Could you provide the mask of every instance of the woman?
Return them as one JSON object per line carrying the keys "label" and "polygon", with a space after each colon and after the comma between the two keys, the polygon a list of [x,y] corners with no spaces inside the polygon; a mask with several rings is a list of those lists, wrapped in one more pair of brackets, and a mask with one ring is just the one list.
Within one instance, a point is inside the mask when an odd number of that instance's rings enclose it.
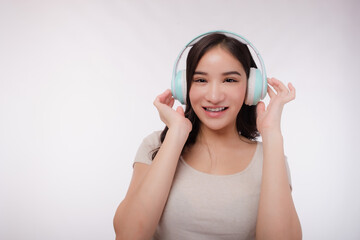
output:
{"label": "woman", "polygon": [[[126,196],[118,208],[114,218],[114,225],[117,239],[279,239],[301,239],[301,228],[291,195],[290,179],[284,154],[280,122],[283,106],[295,98],[295,89],[290,83],[287,87],[277,79],[268,79],[268,84],[275,89],[268,88],[270,102],[266,109],[263,101],[254,106],[244,105],[250,68],[256,66],[246,45],[226,35],[215,33],[201,38],[191,49],[187,58],[186,77],[187,81],[186,108],[185,113],[181,107],[173,109],[174,99],[169,89],[155,99],[154,104],[158,111],[161,119],[167,125],[163,133],[155,132],[145,138],[137,153],[134,166],[133,176]],[[254,141],[260,133],[263,143]]]}

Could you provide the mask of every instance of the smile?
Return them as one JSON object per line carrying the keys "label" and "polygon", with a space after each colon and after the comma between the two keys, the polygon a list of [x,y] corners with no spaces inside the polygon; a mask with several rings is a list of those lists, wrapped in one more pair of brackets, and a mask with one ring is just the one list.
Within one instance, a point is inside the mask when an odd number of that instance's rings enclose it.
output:
{"label": "smile", "polygon": [[220,112],[225,110],[229,107],[220,107],[214,108],[204,107],[205,110],[209,112]]}

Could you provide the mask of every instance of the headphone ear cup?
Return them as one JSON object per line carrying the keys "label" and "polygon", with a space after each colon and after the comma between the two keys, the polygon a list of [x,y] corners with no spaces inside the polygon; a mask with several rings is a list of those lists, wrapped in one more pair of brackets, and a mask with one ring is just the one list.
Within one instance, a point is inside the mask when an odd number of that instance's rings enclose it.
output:
{"label": "headphone ear cup", "polygon": [[178,71],[175,77],[175,79],[173,79],[173,82],[171,86],[171,89],[173,97],[179,101],[180,101],[181,104],[185,104],[186,96],[187,85],[186,80],[186,70],[181,70],[179,71]]}
{"label": "headphone ear cup", "polygon": [[264,86],[262,74],[260,70],[256,68],[250,68],[250,72],[247,84],[247,91],[246,95],[245,104],[250,106],[255,105],[261,100],[263,87]]}

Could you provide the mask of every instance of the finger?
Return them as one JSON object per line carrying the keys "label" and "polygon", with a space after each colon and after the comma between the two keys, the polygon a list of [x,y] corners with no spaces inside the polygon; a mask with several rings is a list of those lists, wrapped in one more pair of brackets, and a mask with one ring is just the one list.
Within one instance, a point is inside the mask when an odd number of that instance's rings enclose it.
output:
{"label": "finger", "polygon": [[160,98],[158,95],[153,102],[153,104],[158,110],[160,102]]}
{"label": "finger", "polygon": [[277,82],[279,87],[283,93],[284,92],[289,93],[289,89],[287,88],[283,82],[277,79],[276,80]]}
{"label": "finger", "polygon": [[295,99],[295,95],[296,93],[295,89],[291,83],[288,84],[289,90],[289,94],[286,96],[285,101],[287,102],[291,101]]}
{"label": "finger", "polygon": [[165,100],[165,102],[161,102],[159,95],[154,101],[153,103],[158,110],[163,109],[163,105],[164,107],[165,105],[170,107],[171,108],[173,107],[175,100],[174,98],[170,98]]}
{"label": "finger", "polygon": [[274,82],[273,86],[274,88],[277,92],[277,94],[284,93],[289,93],[289,91],[286,87],[284,83],[283,83],[279,80],[275,78],[273,78],[273,84]]}
{"label": "finger", "polygon": [[272,87],[276,90],[277,94],[289,94],[289,90],[285,85],[284,83],[279,80],[275,78],[273,78],[269,81],[272,83]]}
{"label": "finger", "polygon": [[169,97],[173,97],[172,92],[170,89],[168,89],[165,91]]}
{"label": "finger", "polygon": [[295,99],[296,95],[296,90],[294,86],[293,87],[292,83],[288,83],[288,88],[289,86],[290,93],[293,99]]}
{"label": "finger", "polygon": [[175,100],[172,96],[168,105],[172,108],[174,104]]}
{"label": "finger", "polygon": [[168,89],[164,91],[164,92],[157,96],[157,97],[159,101],[159,102],[167,104],[166,103],[167,100],[171,95],[172,97],[171,90]]}
{"label": "finger", "polygon": [[184,116],[184,108],[183,110],[182,106],[178,106],[176,109],[176,113],[177,112],[182,116]]}
{"label": "finger", "polygon": [[156,97],[156,100],[159,102],[163,103],[165,100],[165,92],[162,93]]}
{"label": "finger", "polygon": [[270,85],[271,86],[274,88],[277,93],[280,92],[281,89],[279,88],[279,84],[276,80],[275,78],[268,78],[268,82]]}
{"label": "finger", "polygon": [[277,95],[275,93],[270,86],[267,87],[267,91],[268,93],[270,98],[272,98]]}
{"label": "finger", "polygon": [[257,105],[256,109],[257,113],[257,115],[259,115],[263,114],[265,110],[265,106],[264,102],[260,101]]}
{"label": "finger", "polygon": [[170,96],[168,95],[167,94],[165,100],[164,98],[164,102],[166,105],[170,105],[171,100],[172,100]]}
{"label": "finger", "polygon": [[168,91],[168,89],[166,90],[162,93],[158,95],[155,99],[153,103],[156,106],[154,107],[158,107],[160,103],[164,103],[167,95],[169,94]]}
{"label": "finger", "polygon": [[175,100],[170,89],[168,89],[167,91],[166,89],[167,96],[166,94],[167,100],[166,104],[172,107],[174,103]]}
{"label": "finger", "polygon": [[162,95],[163,99],[163,102],[166,104],[168,104],[171,97],[171,92],[168,88]]}

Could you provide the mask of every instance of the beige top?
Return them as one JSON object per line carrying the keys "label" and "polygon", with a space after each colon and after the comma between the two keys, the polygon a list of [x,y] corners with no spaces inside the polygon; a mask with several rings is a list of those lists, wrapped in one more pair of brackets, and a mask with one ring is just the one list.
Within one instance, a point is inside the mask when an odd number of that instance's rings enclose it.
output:
{"label": "beige top", "polygon": [[[250,163],[243,171],[229,175],[215,175],[204,173],[194,169],[189,165],[180,157],[169,196],[161,218],[155,233],[153,239],[180,240],[205,240],[255,239],[255,232],[261,182],[262,171],[263,153],[262,143],[258,141],[255,153]],[[151,134],[145,138],[139,148],[134,161],[148,164],[152,163],[151,157],[153,149],[157,148],[160,144],[160,131]],[[286,161],[288,172],[289,182],[291,184],[290,172]]]}

